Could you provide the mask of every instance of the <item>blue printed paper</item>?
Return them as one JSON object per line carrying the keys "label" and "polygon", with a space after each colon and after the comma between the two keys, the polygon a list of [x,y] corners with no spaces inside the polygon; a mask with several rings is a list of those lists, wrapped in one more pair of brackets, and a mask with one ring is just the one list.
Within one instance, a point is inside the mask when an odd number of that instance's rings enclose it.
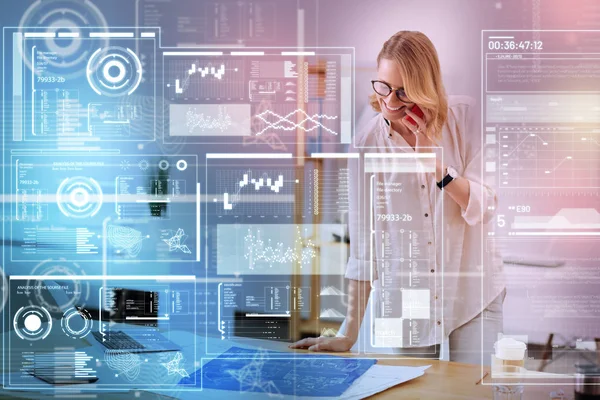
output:
{"label": "blue printed paper", "polygon": [[318,355],[300,355],[291,353],[277,352],[262,350],[252,350],[233,347],[226,352],[203,366],[192,377],[181,379],[180,384],[190,385],[194,383],[194,379],[201,384],[203,389],[213,389],[246,392],[260,392],[270,394],[285,394],[283,395],[334,397],[340,396],[377,361],[373,360],[337,357]]}

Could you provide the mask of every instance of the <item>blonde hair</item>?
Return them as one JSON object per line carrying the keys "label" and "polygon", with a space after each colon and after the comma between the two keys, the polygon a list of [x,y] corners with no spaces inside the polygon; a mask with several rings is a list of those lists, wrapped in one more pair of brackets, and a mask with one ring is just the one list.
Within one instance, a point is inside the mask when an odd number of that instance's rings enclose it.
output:
{"label": "blonde hair", "polygon": [[[403,77],[404,89],[409,99],[420,107],[425,112],[427,132],[434,141],[441,139],[442,129],[447,120],[448,114],[448,106],[447,99],[441,76],[441,69],[436,49],[428,37],[419,31],[400,31],[385,42],[377,58],[378,67],[381,60],[386,59],[397,62]],[[370,98],[370,104],[375,111],[382,112],[375,93]]]}

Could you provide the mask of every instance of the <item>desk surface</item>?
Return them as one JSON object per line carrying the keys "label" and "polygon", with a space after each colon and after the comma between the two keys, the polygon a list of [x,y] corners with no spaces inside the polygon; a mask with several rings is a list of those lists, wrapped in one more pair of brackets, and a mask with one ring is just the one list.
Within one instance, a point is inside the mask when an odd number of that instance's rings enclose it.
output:
{"label": "desk surface", "polygon": [[[476,384],[482,379],[481,366],[475,365],[434,360],[414,359],[380,359],[377,364],[384,365],[409,366],[419,366],[432,365],[425,372],[423,376],[389,389],[374,396],[375,399],[451,399],[455,400],[464,399],[492,399],[492,387],[488,385]],[[278,342],[250,340],[239,338],[232,344],[244,347],[252,347],[259,346],[266,349],[280,351],[289,351],[286,343]],[[526,400],[537,399],[549,400],[549,392],[553,392],[561,388],[556,386],[525,386]],[[23,392],[2,391],[1,398],[21,397],[26,398],[29,396],[22,396]],[[561,387],[568,395],[572,395],[573,389],[572,385]],[[165,398],[158,395],[151,395],[140,387],[140,391],[145,393],[154,398]],[[349,357],[352,353],[338,353],[333,355]],[[223,393],[215,391],[213,394],[219,398]],[[194,398],[198,392],[190,392]],[[194,338],[192,334],[188,334],[188,339]],[[115,394],[113,398],[122,398]],[[489,376],[485,379],[489,384]],[[183,342],[188,341],[182,336]],[[188,397],[181,392],[182,397]],[[228,392],[229,396],[236,394]],[[250,393],[242,393],[246,396]],[[301,353],[306,351],[297,351]]]}

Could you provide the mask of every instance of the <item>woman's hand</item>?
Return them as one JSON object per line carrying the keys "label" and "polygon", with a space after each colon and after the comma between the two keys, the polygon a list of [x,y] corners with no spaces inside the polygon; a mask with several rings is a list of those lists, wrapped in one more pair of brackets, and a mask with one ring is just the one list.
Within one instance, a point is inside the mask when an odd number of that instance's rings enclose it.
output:
{"label": "woman's hand", "polygon": [[349,351],[356,342],[345,336],[340,336],[338,337],[330,337],[306,338],[290,345],[287,347],[294,349],[307,349],[310,351],[320,351],[343,352]]}
{"label": "woman's hand", "polygon": [[[403,124],[415,135],[416,139],[415,151],[419,153],[434,153],[436,145],[431,139],[426,130],[427,128],[424,120],[411,111],[406,109],[406,116],[402,120]],[[436,159],[436,167],[435,178],[438,182],[442,180],[446,173],[445,167],[441,163],[437,156]],[[416,122],[416,126],[412,123],[408,121],[408,117],[411,117]]]}
{"label": "woman's hand", "polygon": [[[415,134],[416,140],[415,150],[420,153],[429,153],[434,152],[435,145],[427,133],[427,128],[424,120],[418,116],[413,112],[407,109],[406,112],[406,116],[402,118],[402,122],[409,130]],[[415,121],[416,125],[408,121],[408,117],[410,117]]]}

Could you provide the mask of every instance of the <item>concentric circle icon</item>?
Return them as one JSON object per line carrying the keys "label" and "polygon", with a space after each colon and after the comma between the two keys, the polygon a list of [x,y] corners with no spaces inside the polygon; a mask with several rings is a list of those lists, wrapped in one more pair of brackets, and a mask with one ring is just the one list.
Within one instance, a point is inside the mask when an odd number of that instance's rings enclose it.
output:
{"label": "concentric circle icon", "polygon": [[[96,48],[108,46],[109,42],[107,37],[98,37],[81,39],[84,34],[79,27],[97,27],[96,31],[107,31],[107,21],[99,9],[89,0],[36,0],[26,10],[19,23],[19,31],[23,33],[33,29],[46,28],[47,32],[55,34],[51,37],[35,38],[28,38],[24,41],[28,48],[35,46],[36,50],[53,56],[43,58],[46,65],[44,72],[45,75],[72,77],[83,75],[87,61]],[[33,56],[31,51],[22,51],[24,62],[31,69]],[[59,36],[57,33],[64,34]]]}
{"label": "concentric circle icon", "polygon": [[100,95],[114,97],[132,94],[139,85],[142,79],[142,66],[138,57],[131,49],[115,46],[100,48],[93,53],[88,62],[86,70],[87,79],[92,89]]}
{"label": "concentric circle icon", "polygon": [[13,326],[16,334],[23,340],[35,341],[45,339],[49,334],[52,328],[52,319],[50,313],[45,309],[38,306],[30,305],[19,309],[15,314],[13,321]]}
{"label": "concentric circle icon", "polygon": [[57,191],[57,204],[62,213],[67,217],[78,218],[86,218],[94,216],[101,208],[103,195],[99,184],[94,179],[80,176],[65,179],[60,185]]}
{"label": "concentric circle icon", "polygon": [[163,170],[163,171],[168,169],[170,165],[170,163],[166,160],[162,159],[164,160],[160,160],[158,164],[159,169]]}
{"label": "concentric circle icon", "polygon": [[186,160],[185,160],[182,159],[177,161],[176,166],[179,171],[183,171],[186,170],[188,165],[187,164]]}
{"label": "concentric circle icon", "polygon": [[65,312],[61,320],[61,326],[64,333],[68,336],[74,339],[80,339],[85,337],[91,332],[93,325],[93,321],[89,312],[85,309],[73,308]]}

